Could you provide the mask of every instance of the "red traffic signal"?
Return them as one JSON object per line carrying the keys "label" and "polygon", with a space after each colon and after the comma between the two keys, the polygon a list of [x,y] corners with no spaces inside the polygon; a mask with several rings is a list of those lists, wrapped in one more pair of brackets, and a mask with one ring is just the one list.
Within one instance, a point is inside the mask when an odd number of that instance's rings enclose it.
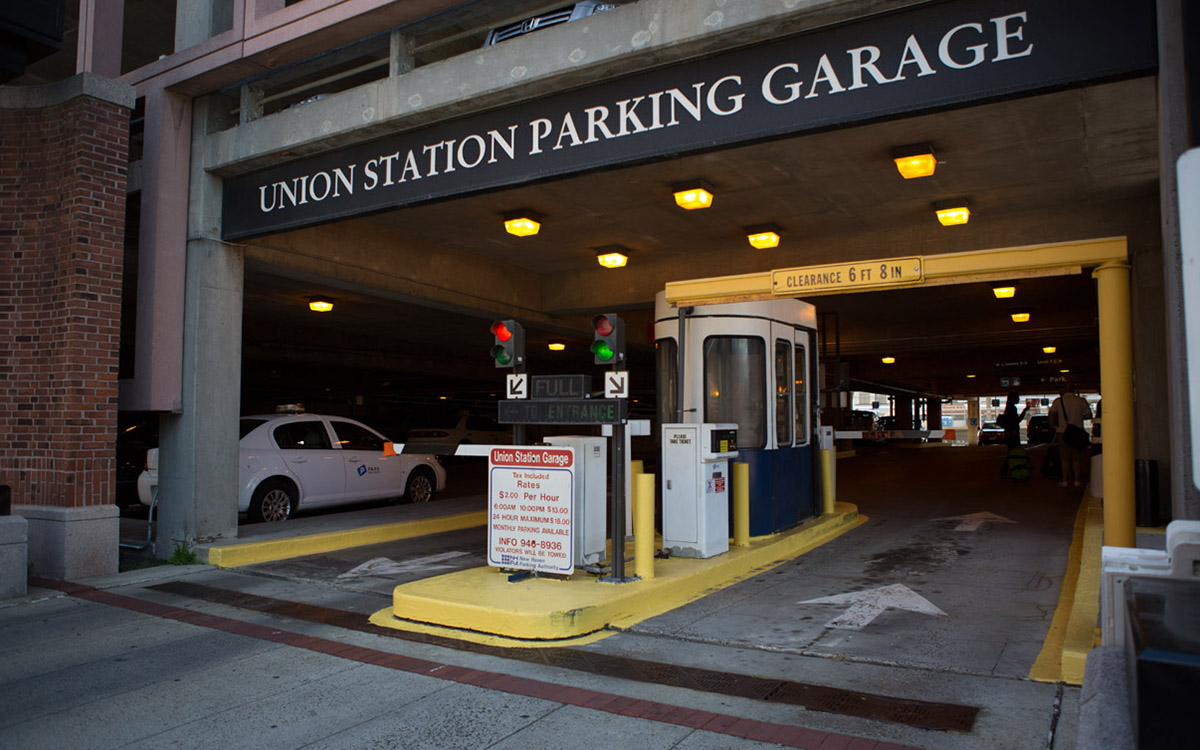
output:
{"label": "red traffic signal", "polygon": [[511,320],[495,321],[490,329],[494,337],[494,344],[490,352],[496,368],[501,368],[513,367],[524,364],[525,356],[525,344],[523,327],[515,321]]}

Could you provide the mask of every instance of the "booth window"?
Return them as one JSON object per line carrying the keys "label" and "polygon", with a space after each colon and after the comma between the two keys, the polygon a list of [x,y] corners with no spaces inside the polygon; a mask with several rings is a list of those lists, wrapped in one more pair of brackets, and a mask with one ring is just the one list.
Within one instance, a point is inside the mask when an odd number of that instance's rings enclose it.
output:
{"label": "booth window", "polygon": [[791,429],[792,425],[792,388],[793,384],[792,369],[793,360],[791,342],[781,339],[777,339],[775,349],[775,379],[776,397],[775,402],[776,447],[783,447],[792,445]]}
{"label": "booth window", "polygon": [[677,384],[678,348],[675,340],[665,338],[655,341],[656,353],[656,387],[658,418],[660,424],[675,423],[679,421],[677,413]]}
{"label": "booth window", "polygon": [[766,382],[765,343],[761,338],[741,336],[717,336],[704,339],[704,421],[710,423],[736,423],[738,428],[738,446],[742,449],[763,449],[766,444]]}
{"label": "booth window", "polygon": [[797,445],[807,445],[809,441],[808,420],[808,399],[806,377],[807,370],[806,349],[802,344],[796,344],[794,370],[795,376],[794,397],[795,413],[795,432]]}

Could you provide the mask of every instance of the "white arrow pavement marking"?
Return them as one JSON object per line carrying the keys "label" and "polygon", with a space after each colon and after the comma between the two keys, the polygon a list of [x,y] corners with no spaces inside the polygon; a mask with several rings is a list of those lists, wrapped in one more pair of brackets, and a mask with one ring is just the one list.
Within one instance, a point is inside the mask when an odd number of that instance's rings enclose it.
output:
{"label": "white arrow pavement marking", "polygon": [[971,514],[940,518],[934,520],[957,520],[962,522],[954,529],[957,531],[963,531],[970,532],[977,531],[983,524],[988,522],[999,523],[1019,523],[1010,519],[988,512],[979,512]]}
{"label": "white arrow pavement marking", "polygon": [[451,551],[413,559],[402,562],[398,562],[385,557],[373,558],[338,576],[339,580],[357,577],[383,577],[406,573],[454,568],[454,565],[441,564],[445,561],[471,554],[465,551]]}
{"label": "white arrow pavement marking", "polygon": [[838,617],[826,623],[826,627],[856,630],[860,630],[870,623],[887,609],[901,609],[934,616],[948,616],[943,611],[921,596],[902,584],[895,584],[871,590],[830,596],[799,602],[797,604],[851,604],[850,608]]}

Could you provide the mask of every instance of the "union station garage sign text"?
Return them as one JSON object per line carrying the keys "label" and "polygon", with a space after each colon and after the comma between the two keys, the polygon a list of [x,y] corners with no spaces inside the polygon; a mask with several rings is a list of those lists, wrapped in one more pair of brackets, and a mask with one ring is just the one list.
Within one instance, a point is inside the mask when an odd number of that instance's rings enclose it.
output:
{"label": "union station garage sign text", "polygon": [[712,147],[806,132],[837,125],[991,99],[1152,70],[1156,64],[1154,3],[1131,0],[957,0],[929,5],[673,65],[374,140],[227,180],[224,187],[223,238],[239,239],[405,205],[587,170],[700,151]]}

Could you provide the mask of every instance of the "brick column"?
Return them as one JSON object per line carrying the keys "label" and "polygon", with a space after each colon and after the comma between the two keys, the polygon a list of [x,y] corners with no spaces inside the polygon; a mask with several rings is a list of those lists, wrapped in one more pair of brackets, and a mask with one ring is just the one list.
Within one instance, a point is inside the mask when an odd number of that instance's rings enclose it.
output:
{"label": "brick column", "polygon": [[54,85],[24,89],[0,88],[0,317],[0,417],[0,483],[12,486],[13,512],[29,520],[29,556],[37,576],[76,578],[116,572],[118,557],[118,513],[114,504],[117,385],[129,116],[134,94],[130,87],[86,73]]}

